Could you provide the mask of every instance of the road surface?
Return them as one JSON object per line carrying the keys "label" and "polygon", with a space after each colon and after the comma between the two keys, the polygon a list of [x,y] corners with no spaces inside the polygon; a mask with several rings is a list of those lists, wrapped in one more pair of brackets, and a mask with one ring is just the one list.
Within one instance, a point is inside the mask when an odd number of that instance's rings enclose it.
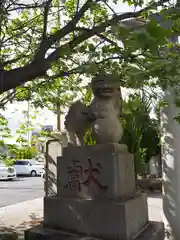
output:
{"label": "road surface", "polygon": [[17,178],[17,180],[11,181],[0,181],[0,208],[6,206],[35,199],[36,198],[43,197],[44,195],[44,183],[42,178],[40,177],[24,177],[20,178]]}

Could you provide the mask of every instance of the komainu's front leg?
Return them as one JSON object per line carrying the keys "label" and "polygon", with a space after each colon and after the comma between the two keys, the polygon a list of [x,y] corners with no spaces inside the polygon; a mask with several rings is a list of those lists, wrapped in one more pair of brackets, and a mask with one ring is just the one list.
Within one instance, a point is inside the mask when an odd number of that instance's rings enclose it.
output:
{"label": "komainu's front leg", "polygon": [[77,141],[78,141],[77,145],[80,146],[84,146],[84,136],[85,134],[78,133],[76,134],[77,136]]}
{"label": "komainu's front leg", "polygon": [[75,133],[71,132],[67,132],[67,134],[68,144],[72,145],[77,146],[77,138]]}

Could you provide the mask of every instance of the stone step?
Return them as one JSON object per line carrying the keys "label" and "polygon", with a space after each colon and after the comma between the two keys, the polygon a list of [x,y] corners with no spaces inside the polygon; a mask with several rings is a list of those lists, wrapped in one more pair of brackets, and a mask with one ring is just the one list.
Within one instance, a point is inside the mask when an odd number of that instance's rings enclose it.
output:
{"label": "stone step", "polygon": [[148,223],[148,217],[147,198],[146,194],[137,194],[130,198],[123,201],[114,201],[105,199],[97,200],[80,199],[57,197],[44,197],[44,226],[53,229],[62,229],[87,235],[91,235],[97,237],[108,238],[116,240],[118,236],[125,239],[129,239],[137,235],[142,228]]}
{"label": "stone step", "polygon": [[[43,228],[43,226],[39,225],[25,231],[25,240],[103,240],[103,239],[91,237],[92,236],[86,236],[74,234],[64,231],[48,229],[49,228]],[[163,223],[159,222],[149,222],[149,223],[135,238],[131,239],[117,238],[117,240],[164,240],[164,227]]]}

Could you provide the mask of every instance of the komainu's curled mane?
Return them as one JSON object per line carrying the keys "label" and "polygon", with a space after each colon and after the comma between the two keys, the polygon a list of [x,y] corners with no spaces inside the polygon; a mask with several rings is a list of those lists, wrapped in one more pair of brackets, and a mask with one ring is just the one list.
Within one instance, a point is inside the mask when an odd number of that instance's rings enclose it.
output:
{"label": "komainu's curled mane", "polygon": [[90,124],[87,120],[87,106],[83,103],[80,101],[76,101],[71,105],[67,114],[65,118],[65,120],[64,124],[67,131],[67,133],[68,143],[74,145],[83,145],[84,143],[84,136]]}

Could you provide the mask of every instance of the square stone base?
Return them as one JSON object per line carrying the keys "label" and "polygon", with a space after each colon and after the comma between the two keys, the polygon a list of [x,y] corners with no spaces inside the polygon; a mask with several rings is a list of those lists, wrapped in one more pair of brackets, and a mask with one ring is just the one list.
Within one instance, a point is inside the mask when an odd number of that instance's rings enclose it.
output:
{"label": "square stone base", "polygon": [[78,147],[74,146],[68,147],[63,149],[63,157],[58,157],[57,164],[57,195],[60,197],[70,198],[68,197],[87,199],[85,198],[102,199],[113,199],[117,200],[133,196],[135,193],[135,183],[134,162],[133,155],[126,152],[122,152],[122,147],[125,145],[117,144],[99,144],[92,146],[86,146]]}
{"label": "square stone base", "polygon": [[140,232],[143,227],[147,225],[148,221],[147,196],[144,194],[137,194],[137,195],[125,201],[95,200],[74,199],[70,198],[50,197],[44,197],[44,227],[52,229],[58,229],[76,233],[81,234],[92,236],[99,238],[110,239],[125,239],[129,240],[136,236]]}
{"label": "square stone base", "polygon": [[[101,240],[103,239],[99,239],[88,236],[84,236],[75,234],[72,234],[68,232],[57,230],[52,230],[47,228],[43,228],[42,224],[32,228],[25,231],[25,240]],[[130,240],[164,240],[164,227],[163,223],[159,222],[149,222],[149,224],[141,231],[139,235],[138,235],[133,239]],[[117,240],[125,240],[127,239],[121,238],[117,238]]]}

